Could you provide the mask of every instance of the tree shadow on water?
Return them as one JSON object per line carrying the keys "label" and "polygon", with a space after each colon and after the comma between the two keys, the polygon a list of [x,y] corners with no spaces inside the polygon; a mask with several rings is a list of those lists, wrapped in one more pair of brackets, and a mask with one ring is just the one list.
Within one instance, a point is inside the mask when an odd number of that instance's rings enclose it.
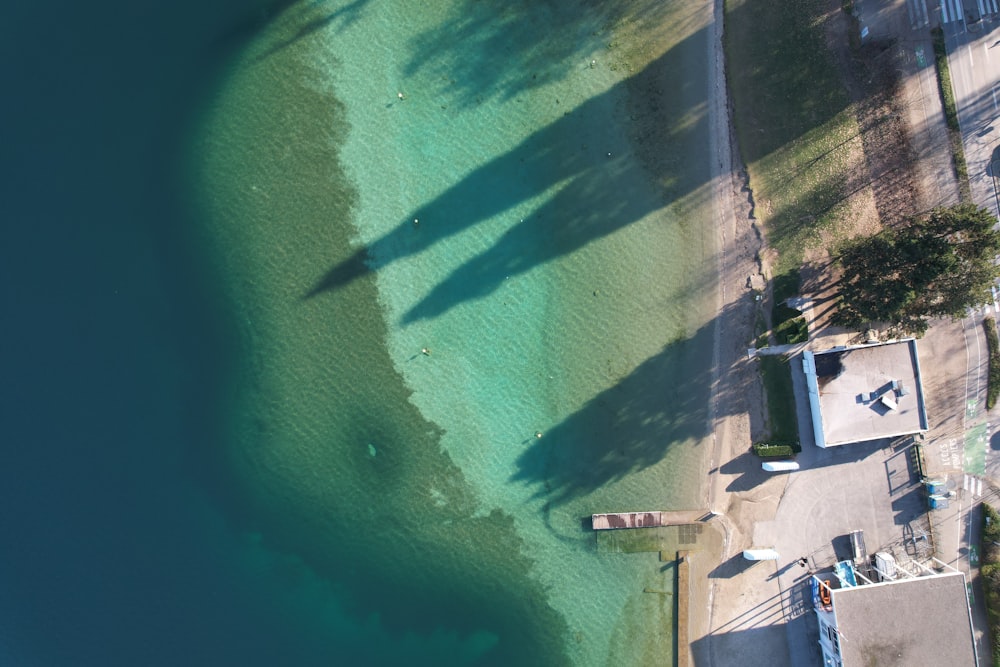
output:
{"label": "tree shadow on water", "polygon": [[[533,442],[517,461],[517,471],[510,480],[537,487],[534,497],[545,498],[555,506],[586,495],[605,485],[659,463],[674,444],[704,438],[710,432],[711,369],[715,319],[705,324],[692,337],[672,342],[637,367],[617,384],[597,395],[564,421]],[[720,395],[719,411],[743,410],[739,387],[729,386],[733,396]]]}
{"label": "tree shadow on water", "polygon": [[501,286],[505,280],[524,273],[536,266],[573,252],[592,240],[606,236],[625,224],[639,220],[653,210],[644,189],[643,175],[633,159],[616,161],[612,158],[606,168],[582,173],[529,217],[514,225],[488,248],[457,268],[433,288],[402,317],[404,324],[441,315],[455,305],[487,296]]}
{"label": "tree shadow on water", "polygon": [[286,48],[331,26],[337,26],[338,32],[342,32],[353,25],[362,18],[364,8],[371,0],[354,0],[334,9],[327,11],[325,7],[327,3],[321,2],[303,6],[297,3],[289,2],[287,4],[301,10],[302,15],[292,19],[299,24],[298,28],[290,35],[274,42],[254,59],[258,62],[264,60],[278,53]]}
{"label": "tree shadow on water", "polygon": [[584,3],[557,1],[540,3],[529,0],[515,0],[498,5],[477,0],[464,0],[440,23],[418,34],[411,42],[412,55],[403,70],[407,77],[423,72],[436,76],[426,77],[441,82],[438,94],[448,94],[453,103],[465,107],[480,103],[485,97],[511,99],[520,94],[566,78],[577,68],[586,66],[590,57],[621,58],[615,28],[626,24],[634,35],[650,35],[668,21],[679,32],[686,29],[684,22],[692,19],[690,11],[679,11],[675,5],[654,0],[641,0],[625,3],[608,0],[590,0]]}
{"label": "tree shadow on water", "polygon": [[[513,223],[494,245],[456,270],[404,317],[409,321],[437,315],[462,302],[491,293],[507,277],[527,271],[540,264],[569,253],[637,221],[709,182],[709,159],[690,159],[704,152],[708,133],[706,89],[699,87],[672,88],[673,76],[699,64],[686,62],[708,38],[702,29],[665,53],[641,71],[577,106],[506,152],[473,171],[436,198],[407,213],[391,231],[333,267],[306,293],[305,299],[342,287],[358,278],[416,254],[537,197],[553,192],[533,215]],[[625,123],[628,145],[608,145],[607,123]],[[627,115],[620,114],[623,99]]]}

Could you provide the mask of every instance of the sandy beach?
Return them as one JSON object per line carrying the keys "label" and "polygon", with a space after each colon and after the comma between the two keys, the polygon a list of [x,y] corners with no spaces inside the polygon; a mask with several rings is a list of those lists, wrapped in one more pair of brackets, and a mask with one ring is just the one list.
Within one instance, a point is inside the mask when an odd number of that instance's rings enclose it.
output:
{"label": "sandy beach", "polygon": [[[692,554],[690,649],[696,664],[787,664],[787,651],[784,627],[770,623],[781,620],[781,613],[758,619],[751,618],[763,603],[781,597],[777,579],[768,576],[774,568],[745,569],[740,553],[754,543],[754,525],[774,517],[785,483],[784,478],[764,478],[756,461],[748,452],[754,436],[761,434],[766,417],[763,392],[757,369],[745,352],[753,339],[754,318],[758,305],[749,286],[763,283],[763,240],[754,218],[731,121],[722,44],[723,0],[715,0],[711,40],[712,77],[709,110],[718,255],[718,287],[712,403],[712,460],[706,473],[705,506],[719,515],[710,521],[722,537],[719,550]],[[753,628],[753,642],[746,642],[743,631]]]}

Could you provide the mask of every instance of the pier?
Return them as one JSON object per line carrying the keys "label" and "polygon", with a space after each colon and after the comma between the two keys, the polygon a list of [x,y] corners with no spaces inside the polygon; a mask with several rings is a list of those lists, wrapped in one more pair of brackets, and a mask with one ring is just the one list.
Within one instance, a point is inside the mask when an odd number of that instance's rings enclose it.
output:
{"label": "pier", "polygon": [[706,520],[706,513],[702,510],[683,510],[681,511],[649,511],[595,514],[592,515],[592,526],[594,530],[602,530],[636,528],[657,527],[687,524]]}
{"label": "pier", "polygon": [[690,638],[689,630],[690,620],[690,552],[686,550],[678,550],[677,557],[676,609],[677,617],[676,640],[677,648],[676,663],[677,667],[688,667],[691,661]]}

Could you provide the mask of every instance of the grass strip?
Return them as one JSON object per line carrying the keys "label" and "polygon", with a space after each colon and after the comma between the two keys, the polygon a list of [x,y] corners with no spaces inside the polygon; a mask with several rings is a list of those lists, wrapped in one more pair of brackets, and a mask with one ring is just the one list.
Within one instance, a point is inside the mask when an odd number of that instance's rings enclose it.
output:
{"label": "grass strip", "polygon": [[961,132],[948,63],[946,46],[943,32],[940,27],[932,29],[939,92],[945,114],[955,173],[958,180],[960,198],[962,202],[971,202],[971,192]]}
{"label": "grass strip", "polygon": [[980,547],[981,563],[980,573],[982,577],[989,628],[990,643],[992,648],[992,661],[994,666],[1000,666],[1000,546],[1000,514],[990,505],[985,502],[981,504],[983,515],[982,535]]}
{"label": "grass strip", "polygon": [[764,355],[759,357],[761,375],[767,398],[768,418],[771,435],[769,445],[797,445],[799,440],[797,420],[790,366],[788,359],[780,355]]}
{"label": "grass strip", "polygon": [[852,218],[852,196],[847,187],[852,175],[864,166],[859,127],[825,38],[826,25],[830,17],[826,0],[799,0],[781,3],[780,10],[772,0],[725,0],[724,44],[727,71],[733,99],[733,120],[741,155],[746,164],[755,204],[753,215],[762,222],[769,247],[777,252],[777,262],[770,267],[778,275],[801,265],[806,248],[817,243],[819,229],[835,238]]}
{"label": "grass strip", "polygon": [[1000,341],[995,320],[991,317],[985,317],[983,323],[986,332],[989,354],[988,369],[987,410],[992,409],[996,403],[999,395],[1000,397]]}

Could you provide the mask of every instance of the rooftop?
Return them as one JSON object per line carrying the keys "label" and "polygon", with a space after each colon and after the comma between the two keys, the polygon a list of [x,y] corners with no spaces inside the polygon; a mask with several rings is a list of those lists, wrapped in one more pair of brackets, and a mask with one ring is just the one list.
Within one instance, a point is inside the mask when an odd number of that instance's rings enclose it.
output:
{"label": "rooftop", "polygon": [[908,339],[896,342],[804,353],[804,366],[809,387],[814,430],[817,445],[822,447],[867,441],[921,432],[928,428],[915,341]]}
{"label": "rooftop", "polygon": [[889,666],[936,665],[971,666],[976,664],[975,648],[968,606],[965,578],[959,572],[832,590],[833,607],[841,640],[840,645],[844,666],[871,665]]}

